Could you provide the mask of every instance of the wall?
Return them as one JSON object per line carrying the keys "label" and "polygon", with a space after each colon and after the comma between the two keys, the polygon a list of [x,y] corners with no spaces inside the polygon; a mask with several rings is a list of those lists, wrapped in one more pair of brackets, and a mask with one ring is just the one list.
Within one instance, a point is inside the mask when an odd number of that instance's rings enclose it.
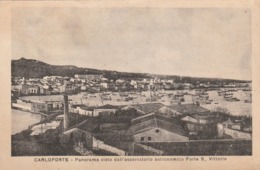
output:
{"label": "wall", "polygon": [[106,112],[115,113],[117,109],[94,109],[93,114],[94,117],[100,116],[98,115],[102,112]]}
{"label": "wall", "polygon": [[[165,152],[164,153],[163,155],[169,155],[174,156],[172,155],[181,156],[188,156],[186,155],[193,156],[203,155],[206,156],[214,156],[212,155],[218,156],[231,155],[235,156],[241,155],[245,156],[252,155],[252,140],[238,139],[226,139],[222,140],[219,139],[215,140],[196,140],[185,142],[178,142],[156,143],[141,143],[144,145],[150,146],[156,149],[159,149]],[[134,150],[134,155],[144,155],[144,154],[140,152],[139,148]]]}
{"label": "wall", "polygon": [[[160,128],[154,128],[153,129],[146,131],[142,133],[140,133],[133,135],[135,143],[136,142],[176,142],[188,141],[189,139],[188,137],[179,135],[168,131]],[[144,140],[142,141],[141,140],[142,137],[144,137]],[[148,138],[149,137],[151,137],[151,140],[149,141]],[[159,131],[157,134],[156,130],[158,129]]]}
{"label": "wall", "polygon": [[51,105],[52,103],[52,108],[55,109],[63,109],[63,103],[61,102],[51,102],[53,103],[50,102]]}
{"label": "wall", "polygon": [[27,95],[28,93],[28,86],[24,84],[22,85],[21,86],[21,93]]}
{"label": "wall", "polygon": [[17,99],[17,104],[20,104],[26,106],[31,106],[31,102],[25,100]]}
{"label": "wall", "polygon": [[218,137],[223,137],[224,134],[231,136],[234,139],[252,139],[252,134],[244,132],[243,132],[236,130],[225,127],[221,124],[218,124]]}
{"label": "wall", "polygon": [[86,110],[79,108],[81,107],[76,107],[78,108],[74,109],[74,113],[78,113],[82,115],[92,116],[93,112],[93,111]]}
{"label": "wall", "polygon": [[190,132],[194,132],[199,133],[197,132],[203,131],[204,127],[203,129],[203,125],[195,124],[190,122],[186,122],[186,125],[188,129]]}
{"label": "wall", "polygon": [[132,150],[133,148],[133,153],[135,153],[135,150],[139,150],[136,152],[141,152],[141,150],[145,150],[142,152],[143,154],[146,153],[146,154],[151,156],[152,155],[163,155],[164,152],[162,150],[156,149],[150,146],[145,145],[138,143],[133,143],[133,147]]}
{"label": "wall", "polygon": [[36,87],[29,87],[28,90],[29,94],[38,94],[39,90],[38,89],[40,88]]}
{"label": "wall", "polygon": [[61,135],[61,143],[65,143],[64,144],[72,142],[72,143],[76,144],[80,142],[83,143],[84,146],[88,148],[91,148],[92,146],[92,137],[91,133],[82,130],[77,128],[74,128],[65,132]]}
{"label": "wall", "polygon": [[110,131],[114,132],[112,131],[118,132],[120,130],[125,130],[127,128],[127,124],[123,123],[104,123],[100,124],[100,131],[105,132],[112,132]]}
{"label": "wall", "polygon": [[197,119],[194,118],[189,116],[187,116],[183,118],[180,120],[185,121],[197,123],[198,122]]}
{"label": "wall", "polygon": [[47,112],[48,111],[48,107],[46,103],[31,103],[31,110],[34,112]]}
{"label": "wall", "polygon": [[180,113],[175,111],[169,108],[164,106],[165,107],[160,108],[157,112],[163,114],[161,115],[166,115],[171,117],[175,117],[182,114]]}
{"label": "wall", "polygon": [[29,111],[31,111],[31,106],[20,104],[16,103],[12,103],[12,106],[17,108]]}
{"label": "wall", "polygon": [[122,150],[106,144],[102,141],[98,140],[97,139],[93,137],[93,148],[96,149],[101,149],[109,152],[114,153],[120,156],[125,156],[126,154],[126,152]]}
{"label": "wall", "polygon": [[202,138],[210,138],[214,137],[218,135],[218,129],[216,124],[199,124],[190,122],[186,122],[186,125],[189,131],[191,132],[195,132],[199,135],[201,136],[199,137],[205,136]]}
{"label": "wall", "polygon": [[219,123],[220,124],[217,124],[218,137],[221,138],[224,136],[224,129],[223,125]]}
{"label": "wall", "polygon": [[237,139],[252,139],[252,135],[249,133],[247,133],[231,129],[227,128],[224,128],[224,134],[226,134],[230,136],[232,136],[232,138]]}

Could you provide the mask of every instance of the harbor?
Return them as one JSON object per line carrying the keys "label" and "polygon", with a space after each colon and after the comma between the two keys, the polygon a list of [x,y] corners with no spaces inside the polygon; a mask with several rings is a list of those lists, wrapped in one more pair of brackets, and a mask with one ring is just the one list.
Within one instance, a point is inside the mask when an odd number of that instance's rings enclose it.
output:
{"label": "harbor", "polygon": [[13,135],[27,129],[32,125],[41,121],[42,120],[42,116],[40,114],[32,113],[27,111],[23,111],[15,109],[13,109],[11,110],[12,126],[12,132],[11,130],[12,135]]}
{"label": "harbor", "polygon": [[[177,104],[196,104],[200,95],[196,94],[196,90],[166,90],[163,92],[154,92],[144,91],[140,93],[136,92],[127,92],[123,93],[119,92],[107,93],[99,93],[89,94],[85,92],[82,92],[78,94],[74,94],[70,95],[71,103],[76,104],[84,104],[88,106],[99,106],[107,104],[116,105],[120,105],[137,104],[146,103],[153,98],[153,102],[159,102],[166,105]],[[207,94],[207,99],[203,101],[199,100],[199,104],[204,107],[210,110],[213,110],[219,107],[225,108],[230,111],[234,115],[240,115],[251,116],[252,110],[250,102],[244,102],[246,101],[250,101],[251,91],[247,91],[239,90],[232,92],[232,96],[236,97],[239,101],[233,101],[227,100],[224,96],[220,95],[218,90],[212,90],[203,93],[203,95]],[[20,98],[22,99],[32,101],[46,102],[47,101],[62,101],[62,95],[47,95],[45,96],[24,96]],[[183,99],[180,103],[180,101],[183,97]],[[178,97],[181,96],[181,98]]]}

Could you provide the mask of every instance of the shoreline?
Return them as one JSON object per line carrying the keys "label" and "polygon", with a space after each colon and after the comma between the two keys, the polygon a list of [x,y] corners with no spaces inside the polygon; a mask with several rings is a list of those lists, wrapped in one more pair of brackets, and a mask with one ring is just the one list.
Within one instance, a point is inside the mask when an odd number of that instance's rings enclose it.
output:
{"label": "shoreline", "polygon": [[12,106],[11,105],[11,109],[17,110],[25,112],[28,112],[34,114],[38,114],[42,116],[47,117],[48,115],[44,113],[39,112],[35,112],[28,110],[16,107]]}
{"label": "shoreline", "polygon": [[[18,132],[16,132],[13,134],[10,135],[13,136],[17,134],[22,133],[24,131],[30,130],[32,126],[33,127],[35,125],[39,124],[43,122],[47,116],[47,115],[45,116],[41,114],[33,112],[28,111],[23,109],[13,107],[10,109],[20,111],[28,113],[37,115],[41,116],[40,120],[27,126],[26,128],[22,129]],[[12,125],[13,127],[13,123],[12,121]]]}

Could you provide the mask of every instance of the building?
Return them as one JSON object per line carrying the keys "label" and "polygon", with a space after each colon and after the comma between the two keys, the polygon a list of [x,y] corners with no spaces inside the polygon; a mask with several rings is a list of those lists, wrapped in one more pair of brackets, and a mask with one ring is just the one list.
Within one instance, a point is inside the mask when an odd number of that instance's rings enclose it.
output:
{"label": "building", "polygon": [[136,118],[131,121],[131,126],[128,132],[128,133],[132,135],[134,141],[137,142],[184,142],[189,140],[188,133],[186,129],[185,131],[185,126],[182,125],[181,121],[177,118],[171,118],[163,116],[159,114],[153,113],[149,113],[151,114],[144,115],[140,117]]}
{"label": "building", "polygon": [[24,110],[37,113],[41,112],[45,113],[49,111],[49,108],[47,103],[45,102],[39,101],[25,100],[21,99],[17,99],[16,102],[17,103],[12,103],[12,107],[13,107]]}
{"label": "building", "polygon": [[236,122],[232,120],[231,119],[230,117],[228,120],[221,123],[223,126],[223,127],[236,130],[242,130],[241,122],[239,121],[240,122]]}
{"label": "building", "polygon": [[29,85],[28,88],[28,94],[34,94],[32,95],[37,94],[39,93],[39,87],[34,85]]}
{"label": "building", "polygon": [[[221,123],[218,123],[218,137],[222,138],[226,136],[228,136],[234,139],[252,139],[252,135],[251,131],[247,131],[247,129],[244,130],[245,125],[242,125],[245,123],[241,122],[236,122],[233,120],[229,118],[228,120]],[[248,128],[252,130],[252,126]]]}
{"label": "building", "polygon": [[36,113],[43,112],[48,112],[49,111],[48,106],[48,104],[47,103],[38,101],[39,102],[32,102],[31,105],[31,111]]}
{"label": "building", "polygon": [[59,87],[60,93],[75,93],[76,89],[76,86],[72,84],[65,84],[60,86]]}
{"label": "building", "polygon": [[176,104],[178,105],[174,105],[168,106],[175,115],[186,115],[201,114],[210,112],[209,110],[198,105],[194,104]]}
{"label": "building", "polygon": [[[51,94],[50,85],[44,85],[38,84],[39,89],[39,93],[43,95],[50,95]],[[59,90],[58,91],[59,93]]]}
{"label": "building", "polygon": [[217,136],[217,122],[218,120],[214,114],[210,113],[202,113],[200,114],[194,114],[186,115],[180,119],[185,123],[185,124],[187,128],[189,131],[190,136],[193,137],[206,139],[213,138]]}
{"label": "building", "polygon": [[93,117],[95,117],[105,115],[110,115],[115,113],[119,108],[116,106],[111,105],[107,104],[108,105],[105,105],[95,108],[93,112]]}
{"label": "building", "polygon": [[87,86],[85,85],[81,85],[80,88],[81,91],[86,91],[87,90]]}
{"label": "building", "polygon": [[100,80],[104,77],[102,75],[98,74],[76,74],[74,77],[77,79],[83,79],[91,81],[96,80]]}
{"label": "building", "polygon": [[17,98],[16,103],[12,103],[12,107],[28,111],[32,111],[32,109],[31,102],[26,100],[18,99]]}
{"label": "building", "polygon": [[173,104],[175,105],[165,106],[164,106],[155,111],[157,113],[161,114],[165,116],[172,117],[176,117],[186,115],[196,114],[199,113],[204,114],[202,113],[207,113],[211,112],[207,109],[194,104]]}
{"label": "building", "polygon": [[63,108],[63,102],[61,101],[45,101],[45,102],[48,106],[48,110],[50,111],[57,110],[62,110]]}
{"label": "building", "polygon": [[106,89],[108,88],[108,83],[106,82],[101,82],[100,84],[101,88]]}
{"label": "building", "polygon": [[39,87],[35,85],[21,84],[22,85],[17,85],[16,88],[20,91],[18,92],[22,95],[35,95],[39,93],[40,93]]}
{"label": "building", "polygon": [[123,107],[122,110],[135,109],[137,112],[142,114],[146,114],[150,113],[155,112],[164,107],[166,107],[163,104],[159,103],[143,103],[145,104],[140,104],[128,105]]}
{"label": "building", "polygon": [[71,107],[69,109],[70,112],[73,113],[77,113],[79,114],[88,116],[93,117],[94,107],[86,107],[88,106],[81,104],[77,104],[79,105],[71,105]]}
{"label": "building", "polygon": [[97,120],[95,119],[87,119],[80,123],[75,125],[62,133],[60,137],[61,144],[83,145],[86,148],[92,148],[93,143],[93,139],[92,132],[99,127],[99,124]]}

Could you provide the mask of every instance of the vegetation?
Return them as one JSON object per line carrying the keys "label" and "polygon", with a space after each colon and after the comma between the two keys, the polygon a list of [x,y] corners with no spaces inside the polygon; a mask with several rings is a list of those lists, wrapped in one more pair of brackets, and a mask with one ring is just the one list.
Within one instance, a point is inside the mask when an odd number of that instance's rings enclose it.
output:
{"label": "vegetation", "polygon": [[61,132],[61,126],[57,127],[59,128],[53,130],[49,130],[44,133],[37,136],[30,136],[32,130],[28,129],[14,135],[13,134],[11,140],[12,142],[12,156],[36,156],[63,155],[77,155],[79,154],[75,152],[71,146],[71,148],[67,147],[64,147],[60,144],[59,135]]}

